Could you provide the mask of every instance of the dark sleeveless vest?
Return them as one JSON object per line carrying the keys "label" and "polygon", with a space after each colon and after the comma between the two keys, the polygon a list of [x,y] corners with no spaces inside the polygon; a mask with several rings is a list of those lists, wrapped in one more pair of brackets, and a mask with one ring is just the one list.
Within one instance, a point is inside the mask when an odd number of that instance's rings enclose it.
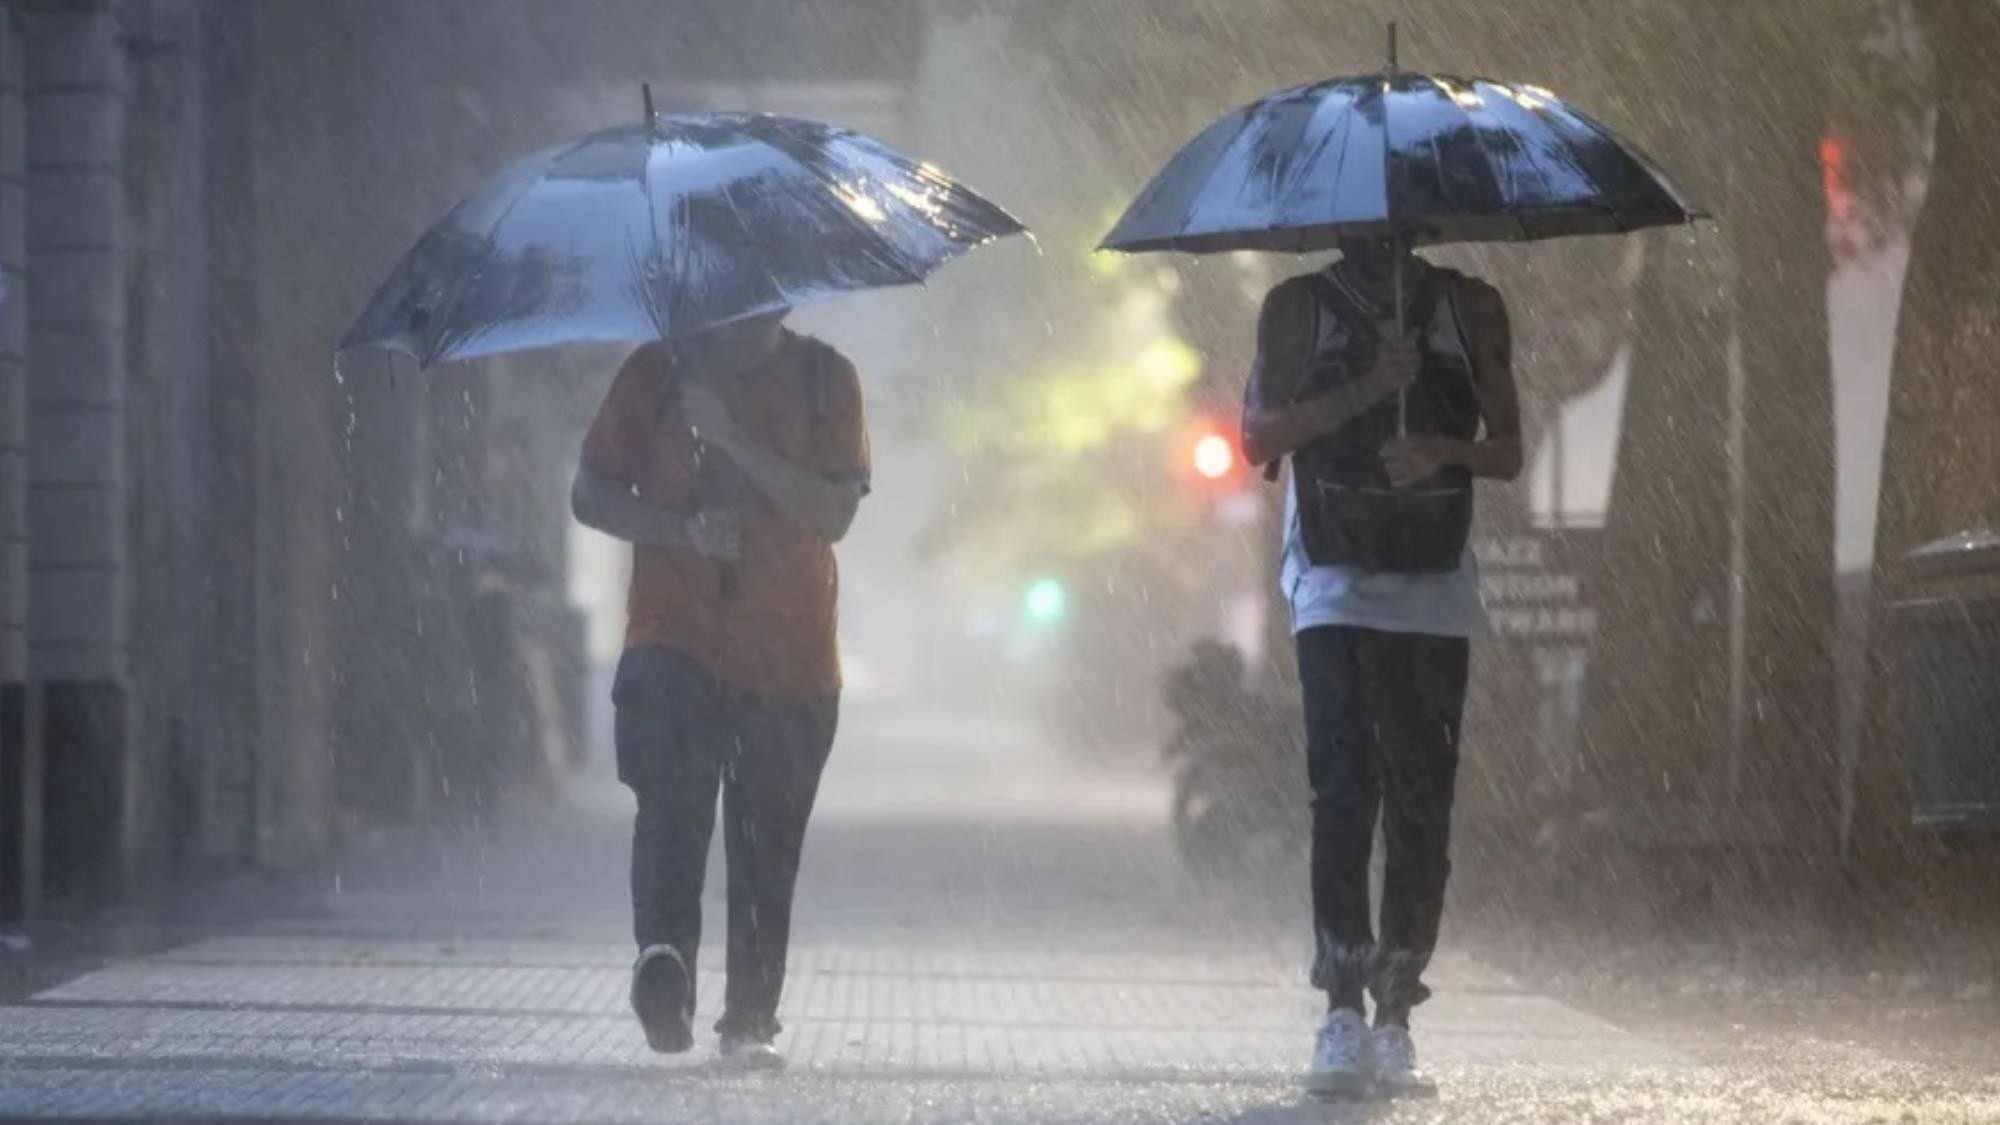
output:
{"label": "dark sleeveless vest", "polygon": [[[1457,569],[1471,532],[1474,485],[1469,470],[1449,465],[1426,480],[1392,488],[1380,451],[1402,431],[1412,435],[1437,435],[1468,441],[1478,436],[1482,418],[1474,372],[1455,297],[1463,275],[1438,267],[1428,267],[1406,303],[1407,322],[1421,327],[1421,372],[1402,396],[1389,395],[1337,431],[1307,444],[1292,455],[1302,545],[1311,564],[1347,566],[1370,572],[1433,574]],[[1321,395],[1370,372],[1380,343],[1375,309],[1336,272],[1328,269],[1307,279],[1318,303],[1318,340],[1299,398]]]}

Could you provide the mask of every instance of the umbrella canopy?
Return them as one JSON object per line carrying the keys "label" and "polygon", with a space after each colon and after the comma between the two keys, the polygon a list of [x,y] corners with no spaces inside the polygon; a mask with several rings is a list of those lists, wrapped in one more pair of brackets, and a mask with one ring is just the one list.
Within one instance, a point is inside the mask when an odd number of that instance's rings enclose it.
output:
{"label": "umbrella canopy", "polygon": [[666,338],[846,292],[916,283],[971,248],[1026,229],[1010,215],[935,169],[865,135],[820,123],[765,115],[705,114],[668,117],[597,133],[528,157],[508,167],[428,231],[391,274],[341,345],[343,350],[372,346],[411,355],[423,366],[569,342],[636,342]]}
{"label": "umbrella canopy", "polygon": [[1113,250],[1205,252],[1255,250],[1301,253],[1331,248],[1345,236],[1399,236],[1418,244],[1531,240],[1687,223],[1703,216],[1639,150],[1544,89],[1483,79],[1394,71],[1294,87],[1271,95],[1224,117],[1185,146],[1147,186],[1101,245]]}

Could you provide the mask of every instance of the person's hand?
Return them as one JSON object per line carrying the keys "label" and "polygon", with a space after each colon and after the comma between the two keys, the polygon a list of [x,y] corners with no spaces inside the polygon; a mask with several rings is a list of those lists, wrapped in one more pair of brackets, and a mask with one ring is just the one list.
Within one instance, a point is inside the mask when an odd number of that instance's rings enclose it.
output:
{"label": "person's hand", "polygon": [[741,516],[737,510],[726,508],[706,509],[687,519],[683,526],[686,537],[695,551],[706,558],[717,561],[734,561],[741,556]]}
{"label": "person's hand", "polygon": [[1381,325],[1380,344],[1374,367],[1365,378],[1365,384],[1376,399],[1400,392],[1413,383],[1419,374],[1421,363],[1421,352],[1414,335],[1397,335],[1393,322]]}
{"label": "person's hand", "polygon": [[742,431],[715,390],[702,383],[690,382],[683,385],[680,391],[682,415],[701,441],[727,452],[738,446],[743,440]]}
{"label": "person's hand", "polygon": [[1399,488],[1422,481],[1436,474],[1448,461],[1452,446],[1448,439],[1432,435],[1410,435],[1393,439],[1384,446],[1381,453],[1392,486]]}

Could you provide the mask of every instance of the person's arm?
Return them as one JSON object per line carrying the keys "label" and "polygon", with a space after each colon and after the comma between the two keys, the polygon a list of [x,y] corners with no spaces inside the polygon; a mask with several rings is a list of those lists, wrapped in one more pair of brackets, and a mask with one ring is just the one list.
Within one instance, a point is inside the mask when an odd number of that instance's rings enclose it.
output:
{"label": "person's arm", "polygon": [[691,549],[713,559],[735,558],[740,542],[740,521],[737,512],[725,510],[705,511],[690,515],[647,501],[637,492],[638,468],[652,439],[657,419],[661,353],[642,348],[628,359],[615,378],[586,437],[571,491],[572,514],[585,526],[635,545]]}
{"label": "person's arm", "polygon": [[1383,453],[1393,483],[1401,484],[1426,479],[1443,466],[1464,467],[1476,477],[1504,481],[1516,480],[1523,468],[1524,454],[1521,440],[1518,394],[1512,371],[1511,322],[1503,299],[1497,290],[1483,282],[1471,281],[1460,291],[1460,309],[1464,316],[1484,425],[1483,437],[1470,441],[1418,434],[1391,442]]}
{"label": "person's arm", "polygon": [[627,483],[594,470],[586,458],[580,461],[571,492],[572,511],[580,524],[634,545],[690,549],[712,559],[736,559],[740,548],[740,516],[733,509],[706,509],[691,516],[645,501]]}
{"label": "person's arm", "polygon": [[1317,322],[1312,292],[1303,282],[1278,285],[1267,297],[1259,317],[1257,358],[1246,391],[1242,438],[1244,454],[1255,465],[1278,460],[1316,439],[1336,431],[1414,380],[1421,359],[1413,339],[1396,340],[1393,329],[1385,327],[1375,368],[1365,376],[1311,399],[1298,400],[1298,389],[1306,378],[1314,347]]}
{"label": "person's arm", "polygon": [[837,447],[858,447],[852,464],[831,472],[827,467],[798,465],[745,433],[713,390],[696,382],[681,387],[681,410],[701,440],[726,454],[737,469],[783,516],[830,543],[841,542],[853,524],[861,500],[867,494],[866,435],[861,416],[858,381],[850,365],[841,360],[835,370],[819,375],[834,384],[825,390],[832,399],[824,425],[835,432],[829,443]]}

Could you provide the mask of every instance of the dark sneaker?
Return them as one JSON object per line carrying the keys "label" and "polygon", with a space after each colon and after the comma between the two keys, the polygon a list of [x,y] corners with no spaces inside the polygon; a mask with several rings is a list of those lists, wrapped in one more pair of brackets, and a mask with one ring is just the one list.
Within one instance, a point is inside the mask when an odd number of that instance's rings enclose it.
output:
{"label": "dark sneaker", "polygon": [[717,1065],[723,1069],[747,1072],[774,1072],[785,1068],[786,1060],[770,1040],[748,1035],[724,1034],[718,1044]]}
{"label": "dark sneaker", "polygon": [[663,1055],[687,1052],[694,1045],[691,977],[684,959],[678,950],[668,945],[655,945],[643,950],[635,964],[631,989],[631,1004],[640,1021],[651,1049]]}

